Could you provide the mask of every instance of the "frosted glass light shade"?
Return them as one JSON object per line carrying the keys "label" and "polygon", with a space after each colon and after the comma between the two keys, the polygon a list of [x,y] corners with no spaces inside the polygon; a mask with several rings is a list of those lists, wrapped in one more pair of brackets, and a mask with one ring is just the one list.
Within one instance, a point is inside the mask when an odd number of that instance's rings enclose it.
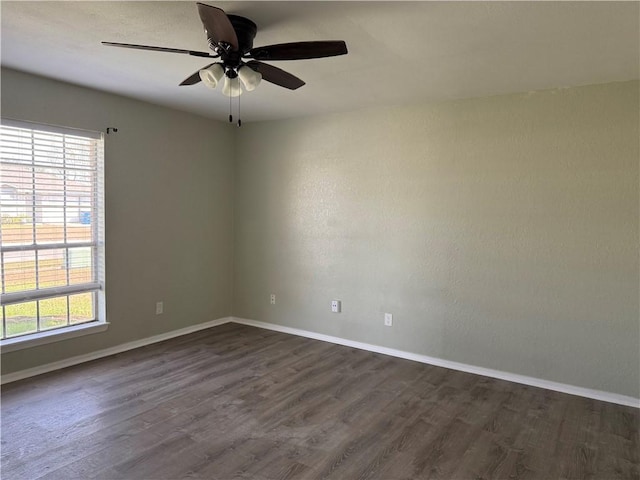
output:
{"label": "frosted glass light shade", "polygon": [[215,89],[217,85],[224,75],[224,69],[222,65],[217,63],[199,71],[199,75],[204,84],[209,87]]}
{"label": "frosted glass light shade", "polygon": [[242,94],[242,89],[240,83],[237,77],[232,79],[225,77],[224,83],[222,91],[223,94],[228,97],[236,97]]}
{"label": "frosted glass light shade", "polygon": [[242,82],[244,86],[247,91],[251,91],[255,89],[258,85],[262,79],[262,75],[251,68],[247,66],[241,66],[238,70],[238,76]]}

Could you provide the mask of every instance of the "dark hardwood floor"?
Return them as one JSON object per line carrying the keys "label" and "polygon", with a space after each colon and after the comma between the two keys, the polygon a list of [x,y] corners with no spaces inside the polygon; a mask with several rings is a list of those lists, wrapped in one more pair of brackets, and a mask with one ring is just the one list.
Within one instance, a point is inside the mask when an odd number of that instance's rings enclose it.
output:
{"label": "dark hardwood floor", "polygon": [[4,386],[1,399],[2,479],[221,479],[457,479],[639,479],[639,410],[440,368],[304,338],[229,323],[219,327]]}

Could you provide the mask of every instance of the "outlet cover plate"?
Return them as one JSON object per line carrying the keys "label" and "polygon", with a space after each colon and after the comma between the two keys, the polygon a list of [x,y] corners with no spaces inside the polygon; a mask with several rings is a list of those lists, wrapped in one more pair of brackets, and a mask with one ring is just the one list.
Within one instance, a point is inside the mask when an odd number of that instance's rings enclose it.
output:
{"label": "outlet cover plate", "polygon": [[385,313],[384,320],[384,325],[390,327],[393,325],[393,315],[390,313]]}
{"label": "outlet cover plate", "polygon": [[339,300],[333,300],[331,303],[331,311],[334,313],[340,313],[341,311],[341,301]]}

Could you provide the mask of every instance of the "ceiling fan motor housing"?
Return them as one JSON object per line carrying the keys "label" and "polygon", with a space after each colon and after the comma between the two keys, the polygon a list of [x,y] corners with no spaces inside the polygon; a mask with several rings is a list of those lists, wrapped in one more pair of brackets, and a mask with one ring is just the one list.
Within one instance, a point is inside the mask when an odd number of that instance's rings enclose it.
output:
{"label": "ceiling fan motor housing", "polygon": [[229,14],[228,17],[236,33],[238,41],[239,52],[243,55],[253,48],[253,41],[257,32],[257,27],[254,22],[245,17]]}

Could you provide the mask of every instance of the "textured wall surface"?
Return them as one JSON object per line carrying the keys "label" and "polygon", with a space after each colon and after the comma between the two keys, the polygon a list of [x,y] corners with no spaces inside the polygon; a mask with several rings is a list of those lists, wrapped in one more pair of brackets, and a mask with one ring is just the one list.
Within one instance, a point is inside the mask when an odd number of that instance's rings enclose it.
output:
{"label": "textured wall surface", "polygon": [[[234,315],[529,376],[636,397],[640,395],[639,229],[639,102],[637,81],[402,108],[387,108],[289,121],[247,124],[239,135],[234,196]],[[342,314],[330,313],[330,300],[342,299]],[[384,312],[394,313],[394,327],[383,327]],[[277,305],[269,305],[269,293],[277,294]]]}
{"label": "textured wall surface", "polygon": [[[2,116],[102,131],[108,126],[118,126],[119,133],[106,137],[107,310],[111,325],[107,332],[1,355],[3,374],[67,358],[232,314],[489,368],[637,397],[640,393],[639,222],[639,109],[638,81],[401,108],[386,108],[289,121],[247,124],[242,129],[144,103],[2,69]],[[343,300],[342,314],[330,314],[329,301]],[[394,313],[394,327],[383,327],[383,312]],[[157,300],[165,301],[165,314],[156,317],[154,307]],[[277,293],[277,305],[269,305],[269,293]]]}
{"label": "textured wall surface", "polygon": [[[118,133],[105,136],[105,174],[107,313],[110,326],[106,332],[1,355],[3,374],[67,358],[230,315],[231,311],[232,240],[232,184],[234,145],[232,129],[225,124],[144,103],[3,69],[2,74],[2,117],[102,131],[109,127],[118,127]],[[155,301],[164,300],[164,315],[155,316]]]}

